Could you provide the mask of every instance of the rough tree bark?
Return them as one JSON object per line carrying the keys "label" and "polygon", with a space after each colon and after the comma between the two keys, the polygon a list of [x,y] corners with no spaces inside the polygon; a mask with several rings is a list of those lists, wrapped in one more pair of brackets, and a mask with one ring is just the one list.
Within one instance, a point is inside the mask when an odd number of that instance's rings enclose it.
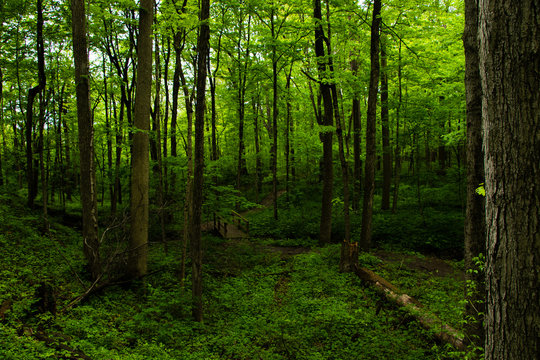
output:
{"label": "rough tree bark", "polygon": [[538,359],[540,352],[540,216],[540,115],[540,7],[537,0],[525,0],[518,3],[493,0],[479,0],[480,68],[483,95],[482,106],[486,202],[486,231],[487,235],[486,278],[487,298],[485,359]]}
{"label": "rough tree bark", "polygon": [[376,148],[375,144],[376,130],[376,115],[377,97],[379,77],[379,31],[381,20],[380,16],[381,8],[381,0],[374,0],[373,17],[371,28],[371,48],[370,52],[371,62],[371,68],[366,125],[366,150],[365,173],[365,185],[363,201],[362,226],[361,230],[360,247],[364,251],[369,249],[371,245],[374,185],[375,172]]}
{"label": "rough tree bark", "polygon": [[484,182],[484,156],[482,148],[482,93],[479,67],[478,20],[478,0],[465,0],[465,25],[463,39],[465,54],[465,86],[467,105],[467,140],[466,144],[467,152],[467,180],[465,228],[464,258],[467,282],[465,294],[467,300],[465,315],[467,321],[465,325],[465,340],[469,343],[479,346],[483,346],[484,340],[483,315],[485,311],[485,296],[484,273],[477,268],[473,258],[485,253],[485,204],[484,197],[476,193],[476,189]]}
{"label": "rough tree bark", "polygon": [[101,273],[99,246],[98,229],[97,196],[94,161],[93,126],[91,115],[89,77],[89,61],[87,44],[85,7],[84,0],[71,0],[72,20],[73,52],[75,68],[75,77],[77,104],[77,113],[79,132],[80,169],[81,177],[81,197],[83,221],[83,245],[84,253],[88,262],[92,278],[97,279]]}
{"label": "rough tree bark", "polygon": [[130,209],[131,213],[131,226],[130,247],[127,274],[129,278],[141,277],[147,273],[148,225],[149,197],[149,139],[151,100],[152,80],[152,34],[153,12],[153,0],[141,0],[139,12],[139,22],[137,80],[134,111],[134,125],[132,162],[131,195]]}
{"label": "rough tree bark", "polygon": [[205,104],[205,95],[207,72],[207,60],[209,53],[209,45],[210,31],[208,22],[209,16],[210,0],[201,0],[199,19],[201,23],[197,45],[197,87],[195,119],[194,172],[192,198],[191,237],[190,241],[191,245],[192,263],[192,299],[193,303],[192,314],[195,321],[202,322],[203,318],[203,312],[202,293],[203,289],[202,278],[202,259],[201,226],[203,183],[204,153],[204,126]]}

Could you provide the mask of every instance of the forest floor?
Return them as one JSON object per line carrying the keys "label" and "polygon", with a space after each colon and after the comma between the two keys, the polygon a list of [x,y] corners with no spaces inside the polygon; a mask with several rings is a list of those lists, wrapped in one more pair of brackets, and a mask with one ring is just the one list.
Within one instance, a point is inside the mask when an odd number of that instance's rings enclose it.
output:
{"label": "forest floor", "polygon": [[[0,311],[0,359],[70,358],[80,351],[92,359],[385,359],[451,359],[463,357],[439,343],[407,312],[384,300],[370,286],[366,286],[356,275],[339,273],[339,243],[317,248],[316,239],[258,236],[256,228],[252,238],[222,239],[205,233],[204,285],[205,321],[202,325],[191,320],[190,271],[183,287],[178,278],[181,247],[172,242],[166,251],[162,243],[152,242],[149,248],[149,277],[130,286],[111,286],[67,310],[65,306],[87,288],[89,279],[85,277],[84,258],[80,252],[80,230],[51,221],[52,232],[46,237],[38,231],[40,222],[39,214],[28,213],[16,198],[0,203],[0,215],[4,220],[0,234]],[[421,302],[444,322],[460,329],[463,289],[462,263],[413,252],[382,248],[360,255],[360,264],[372,270]],[[57,313],[40,312],[37,294],[42,284],[50,284],[56,297]],[[261,228],[271,228],[272,222],[254,219],[262,215],[271,217],[272,198],[268,196],[262,202],[265,206],[242,213]],[[55,340],[54,344],[39,340],[39,336]],[[280,219],[291,218],[281,209]],[[118,229],[119,239],[123,239],[123,231]]]}

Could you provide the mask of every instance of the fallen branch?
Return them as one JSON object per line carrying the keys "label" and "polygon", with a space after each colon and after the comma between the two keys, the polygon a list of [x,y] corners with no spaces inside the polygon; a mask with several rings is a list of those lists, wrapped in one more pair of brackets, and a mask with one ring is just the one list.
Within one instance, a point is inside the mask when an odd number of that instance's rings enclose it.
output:
{"label": "fallen branch", "polygon": [[425,310],[420,302],[406,294],[402,293],[393,285],[370,270],[362,267],[357,267],[355,270],[356,275],[364,281],[372,285],[388,299],[397,304],[406,308],[412,316],[414,316],[425,329],[433,331],[433,334],[439,341],[450,344],[458,350],[463,351],[467,350],[463,339],[459,335],[458,331],[446,324],[443,324],[439,318]]}
{"label": "fallen branch", "polygon": [[161,268],[163,269],[158,269],[143,275],[134,278],[122,280],[108,281],[98,284],[102,277],[98,277],[86,291],[74,298],[65,306],[61,309],[60,313],[65,313],[69,310],[85,300],[92,295],[108,287],[123,285],[129,284],[136,280],[138,280],[165,270],[165,268]]}

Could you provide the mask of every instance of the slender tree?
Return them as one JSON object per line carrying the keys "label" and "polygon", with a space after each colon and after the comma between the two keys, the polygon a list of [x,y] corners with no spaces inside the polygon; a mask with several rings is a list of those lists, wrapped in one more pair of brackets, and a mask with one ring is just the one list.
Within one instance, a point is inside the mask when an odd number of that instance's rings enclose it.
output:
{"label": "slender tree", "polygon": [[381,20],[380,16],[381,8],[381,0],[374,0],[373,15],[371,30],[371,47],[370,51],[371,65],[366,126],[366,150],[365,173],[365,185],[363,203],[362,224],[360,246],[363,251],[367,250],[371,247],[372,225],[373,201],[374,190],[376,151],[375,141],[376,135],[376,114],[377,98],[379,78],[379,32]]}
{"label": "slender tree", "polygon": [[519,4],[490,0],[479,0],[480,69],[483,99],[482,103],[486,204],[486,230],[487,236],[486,277],[487,299],[485,321],[486,338],[485,351],[486,359],[516,360],[521,359],[538,359],[540,352],[540,218],[540,138],[540,58],[539,35],[540,7],[537,0],[523,0]]}
{"label": "slender tree", "polygon": [[33,106],[35,97],[43,91],[46,85],[44,50],[43,33],[43,4],[42,0],[37,0],[37,26],[36,37],[38,64],[38,85],[29,89],[27,98],[26,117],[25,131],[26,139],[27,180],[28,189],[27,204],[31,208],[34,204],[34,200],[37,194],[38,189],[37,178],[37,173],[34,167],[33,148],[33,138],[32,133],[34,121],[33,120]]}
{"label": "slender tree", "polygon": [[209,18],[210,0],[201,0],[199,19],[201,24],[197,44],[197,88],[195,118],[194,173],[193,179],[192,204],[192,213],[191,222],[190,237],[192,260],[192,298],[193,302],[192,315],[196,321],[202,322],[203,318],[203,314],[202,293],[203,289],[202,278],[202,256],[201,227],[203,188],[204,148],[204,126],[205,104],[205,95],[207,72],[207,60],[209,53],[209,46],[210,30],[208,22]]}
{"label": "slender tree", "polygon": [[134,113],[134,126],[136,131],[133,135],[133,143],[131,189],[131,225],[130,250],[128,264],[128,277],[135,278],[146,274],[147,270],[148,229],[149,185],[149,138],[152,80],[152,42],[153,0],[141,0],[139,15],[139,32],[137,53],[138,57],[137,78]]}
{"label": "slender tree", "polygon": [[77,102],[77,113],[79,132],[79,142],[81,185],[81,197],[83,220],[83,245],[84,253],[88,262],[93,279],[97,279],[101,273],[98,231],[97,189],[96,185],[94,160],[93,125],[91,113],[90,96],[89,61],[87,43],[85,4],[84,0],[71,0],[72,22],[73,52],[75,68],[75,78]]}
{"label": "slender tree", "polygon": [[[361,190],[361,177],[362,163],[360,155],[361,155],[361,115],[360,102],[358,92],[355,92],[352,102],[352,110],[353,142],[353,147],[354,153],[353,158],[354,162],[353,175],[353,193],[352,206],[354,210],[359,210],[359,205]],[[357,77],[358,67],[358,60],[352,59],[350,65],[354,76]]]}
{"label": "slender tree", "polygon": [[381,58],[381,120],[382,130],[381,132],[383,152],[383,178],[382,195],[381,210],[388,210],[390,207],[390,194],[391,186],[392,164],[390,141],[389,116],[388,101],[388,80],[387,57],[384,41],[382,37],[380,42]]}
{"label": "slender tree", "polygon": [[[323,164],[322,168],[323,182],[323,189],[320,228],[319,243],[321,245],[328,244],[331,240],[332,220],[331,216],[332,208],[333,171],[333,159],[332,142],[333,132],[326,128],[320,136],[323,143]],[[325,37],[322,25],[322,13],[320,0],[314,0],[314,10],[313,15],[315,22],[315,54],[317,58],[317,62],[319,75],[320,93],[321,93],[324,106],[324,110],[321,123],[325,126],[333,126],[333,109],[331,89],[329,82],[325,79],[328,68],[327,60],[325,60],[326,53],[324,49],[324,45]]]}

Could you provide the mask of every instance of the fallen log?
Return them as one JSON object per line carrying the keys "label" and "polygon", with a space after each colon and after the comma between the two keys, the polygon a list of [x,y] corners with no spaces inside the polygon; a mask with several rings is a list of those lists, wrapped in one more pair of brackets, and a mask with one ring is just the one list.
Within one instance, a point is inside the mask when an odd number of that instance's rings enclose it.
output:
{"label": "fallen log", "polygon": [[355,273],[359,278],[373,286],[389,300],[397,304],[406,308],[412,316],[416,318],[421,325],[426,329],[432,331],[434,337],[439,341],[450,344],[459,351],[466,351],[466,346],[464,341],[459,335],[458,331],[446,324],[443,324],[439,318],[425,310],[420,302],[408,295],[399,291],[399,289],[369,269],[361,267],[355,267]]}

